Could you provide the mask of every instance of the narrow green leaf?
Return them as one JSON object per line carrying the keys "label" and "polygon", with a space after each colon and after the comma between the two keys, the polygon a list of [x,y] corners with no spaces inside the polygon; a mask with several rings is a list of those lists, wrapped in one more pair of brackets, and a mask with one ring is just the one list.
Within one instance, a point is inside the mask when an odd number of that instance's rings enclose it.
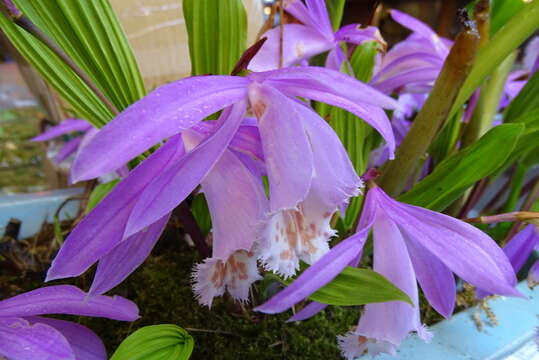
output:
{"label": "narrow green leaf", "polygon": [[454,104],[451,111],[450,116],[455,114],[469,98],[472,94],[488,75],[492,73],[510,53],[516,49],[530,36],[539,28],[539,1],[533,1],[528,3],[499,30],[478,53],[473,66],[472,70],[464,83]]}
{"label": "narrow green leaf", "polygon": [[[361,174],[366,170],[369,153],[377,143],[379,138],[366,123],[352,114],[342,109],[335,107],[330,107],[326,105],[324,108],[320,107],[317,110],[328,111],[329,117],[329,122],[341,140],[357,172]],[[350,64],[356,78],[363,82],[369,82],[372,77],[375,63],[376,56],[378,52],[378,44],[375,42],[368,42],[356,47],[350,60]],[[353,228],[361,208],[362,198],[356,197],[351,200],[344,217],[344,221],[345,233]]]}
{"label": "narrow green leaf", "polygon": [[194,339],[183,328],[170,324],[162,324],[160,325],[147,326],[139,329],[125,339],[119,346],[112,356],[110,360],[158,360],[162,359],[173,360],[185,360],[189,358],[192,352],[194,345]]}
{"label": "narrow green leaf", "polygon": [[213,74],[229,74],[245,50],[247,35],[247,16],[241,0],[183,0],[183,11],[187,29],[192,70],[192,75]]}
{"label": "narrow green leaf", "polygon": [[332,26],[334,31],[336,31],[340,28],[342,20],[346,0],[326,0],[326,4]]}
{"label": "narrow green leaf", "polygon": [[38,40],[17,26],[2,14],[0,14],[0,27],[13,44],[26,59],[65,100],[70,103],[77,115],[89,121],[95,126],[100,127],[104,125],[108,120],[112,118],[112,114],[100,100],[80,78],[61,60],[50,50]]}
{"label": "narrow green leaf", "polygon": [[87,206],[84,213],[88,213],[97,206],[100,201],[108,195],[119,182],[121,180],[117,179],[112,181],[105,183],[100,184],[96,186],[90,195]]}
{"label": "narrow green leaf", "polygon": [[[401,290],[380,274],[369,269],[362,269],[350,267],[346,267],[335,279],[311,295],[308,299],[330,305],[347,306],[351,306],[390,301],[402,301],[413,304],[409,297]],[[293,280],[285,280],[284,284],[290,284]]]}
{"label": "narrow green leaf", "polygon": [[504,164],[513,151],[524,129],[522,124],[506,124],[495,127],[488,132],[475,143],[463,149],[457,153],[449,157],[438,165],[433,172],[417,184],[408,192],[399,197],[399,201],[404,202],[438,211],[442,211],[454,201],[476,182],[494,172]]}

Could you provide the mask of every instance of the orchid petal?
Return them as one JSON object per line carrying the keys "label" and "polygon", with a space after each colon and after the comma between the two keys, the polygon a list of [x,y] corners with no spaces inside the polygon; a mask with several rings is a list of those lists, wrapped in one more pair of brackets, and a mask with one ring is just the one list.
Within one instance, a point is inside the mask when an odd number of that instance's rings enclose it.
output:
{"label": "orchid petal", "polygon": [[180,137],[176,136],[166,143],[132,171],[129,176],[117,185],[106,198],[101,201],[73,230],[64,242],[47,273],[47,281],[65,277],[78,276],[124,239],[123,231],[137,198],[146,186],[152,181],[156,174],[161,172],[183,155],[183,147]]}
{"label": "orchid petal", "polygon": [[333,29],[329,18],[328,9],[327,11],[325,0],[306,0],[306,4],[312,20],[313,24],[318,29],[329,37],[333,38]]}
{"label": "orchid petal", "polygon": [[422,68],[416,68],[412,70],[404,71],[400,73],[381,81],[372,83],[374,87],[384,93],[389,94],[404,87],[405,91],[412,92],[408,89],[413,85],[425,85],[430,89],[433,85],[440,71],[440,68],[428,67],[424,67]]}
{"label": "orchid petal", "polygon": [[447,54],[447,49],[446,45],[442,42],[438,36],[429,26],[417,19],[404,13],[394,9],[389,11],[392,18],[397,22],[403,26],[409,29],[415,33],[427,39],[432,42],[432,43],[440,54]]}
{"label": "orchid petal", "polygon": [[93,331],[84,326],[68,321],[42,317],[30,317],[25,319],[33,323],[45,324],[52,327],[61,333],[67,340],[75,355],[75,359],[80,360],[107,360],[107,355],[106,350],[102,341]]}
{"label": "orchid petal", "polygon": [[333,248],[320,259],[305,270],[296,280],[265,303],[255,308],[254,310],[271,314],[283,312],[309,296],[320,288],[326,285],[332,280],[355,258],[362,248],[369,232],[369,228],[366,228],[341,242]]}
{"label": "orchid petal", "polygon": [[287,320],[287,322],[302,321],[310,318],[314,316],[325,309],[328,305],[329,304],[325,304],[314,301],[310,303],[302,309]]}
{"label": "orchid petal", "polygon": [[59,124],[50,128],[41,134],[33,138],[32,141],[44,141],[52,139],[62,135],[77,131],[83,132],[88,130],[92,128],[92,125],[85,120],[79,119],[66,119]]}
{"label": "orchid petal", "polygon": [[364,28],[357,24],[351,24],[344,26],[335,33],[335,40],[342,41],[359,45],[367,41],[375,41],[379,43],[383,46],[386,46],[386,44],[380,33],[378,28],[373,26],[369,26]]}
{"label": "orchid petal", "polygon": [[[403,238],[397,226],[388,216],[385,212],[378,209],[373,226],[373,241],[374,245],[373,270],[381,274],[407,294],[410,298],[414,305],[399,301],[395,301],[371,304],[367,304],[358,324],[356,333],[369,338],[385,341],[398,346],[401,341],[405,339],[411,331],[417,331],[421,326],[419,319],[418,291],[413,267]],[[371,196],[373,189],[368,192],[367,197]]]}
{"label": "orchid petal", "polygon": [[263,279],[258,272],[256,257],[252,253],[242,250],[235,252],[225,261],[213,257],[205,259],[203,263],[196,265],[192,278],[195,295],[200,304],[211,307],[212,302],[214,297],[222,295],[226,289],[233,298],[241,302],[246,302],[249,298],[249,289],[253,282]]}
{"label": "orchid petal", "polygon": [[[259,73],[252,73],[248,77],[256,81],[268,81],[268,83],[278,88],[290,88],[289,95],[291,95],[310,98],[302,93],[302,89],[308,90],[309,89],[319,92],[327,92],[339,97],[345,98],[353,102],[359,102],[377,106],[388,109],[394,109],[398,108],[398,103],[390,97],[381,93],[369,85],[361,82],[354,78],[335,70],[320,67],[307,66],[303,67],[293,67]],[[322,101],[322,97],[318,98],[311,99]]]}
{"label": "orchid petal", "polygon": [[26,320],[21,318],[7,317],[0,319],[0,356],[15,360],[76,360],[75,355],[66,338],[58,331],[51,326],[39,323],[32,325]]}
{"label": "orchid petal", "polygon": [[75,181],[90,179],[115,170],[160,141],[191,127],[206,117],[246,97],[246,88],[249,82],[246,78],[229,76],[201,76],[188,78],[159,87],[148,95],[130,106],[99,131],[90,144],[83,149],[73,166],[73,177]]}
{"label": "orchid petal", "polygon": [[149,255],[159,238],[169,220],[170,214],[168,214],[143,230],[131,236],[120,243],[103,257],[99,260],[96,272],[91,287],[89,291],[89,295],[101,294],[106,292],[119,284],[129,276],[136,268],[140,266]]}
{"label": "orchid petal", "polygon": [[333,70],[340,71],[342,65],[345,59],[341,49],[339,48],[341,47],[336,47],[332,49],[331,49],[328,54],[326,58],[325,67]]}
{"label": "orchid petal", "polygon": [[156,176],[152,181],[139,196],[137,202],[132,211],[126,226],[125,236],[130,236],[150,225],[173,210],[179,204],[196,188],[222,155],[239,127],[246,110],[246,101],[241,101],[223,112],[220,118],[221,126],[210,136],[167,169]]}
{"label": "orchid petal", "polygon": [[[263,225],[263,221],[268,208],[268,201],[266,197],[261,179],[256,178],[231,151],[226,150],[218,161],[202,182],[201,186],[207,201],[211,216],[213,228],[213,257],[226,261],[235,251],[240,250],[250,251],[254,241],[260,237]],[[234,203],[234,210],[230,211],[230,205]]]}
{"label": "orchid petal", "polygon": [[451,271],[419,242],[412,239],[405,233],[403,234],[417,279],[428,301],[436,311],[448,319],[453,312],[456,296],[456,290],[455,279]]}
{"label": "orchid petal", "polygon": [[525,49],[524,53],[524,57],[522,61],[525,69],[529,71],[532,75],[536,71],[539,64],[539,36],[536,36],[529,42]]}
{"label": "orchid petal", "polygon": [[264,152],[270,187],[270,210],[274,212],[284,209],[294,208],[306,197],[310,187],[313,174],[313,161],[312,154],[306,133],[299,118],[295,102],[269,86],[253,83],[249,90],[249,99],[252,107],[259,120],[259,126]]}
{"label": "orchid petal", "polygon": [[364,185],[356,172],[346,150],[335,132],[328,123],[321,118],[318,114],[311,109],[301,104],[297,103],[295,105],[309,139],[313,154],[314,168],[314,173],[310,193],[316,196],[318,201],[321,203],[317,208],[333,213],[339,205],[347,201],[350,197],[359,195],[359,188]]}
{"label": "orchid petal", "polygon": [[[264,156],[261,144],[261,140],[259,130],[255,118],[245,118],[230,143],[229,148],[238,152],[244,153],[252,157],[263,160]],[[219,124],[217,121],[210,120],[204,121],[196,125],[191,129],[205,136],[210,135]]]}
{"label": "orchid petal", "polygon": [[516,296],[520,294],[514,287],[516,283],[516,277],[509,261],[503,252],[489,236],[473,226],[449,216],[422,208],[394,201],[379,188],[373,188],[369,193],[378,197],[379,202],[386,212],[410,237],[419,242],[431,253],[447,266],[452,271],[466,281],[478,287],[497,294]]}
{"label": "orchid petal", "polygon": [[40,288],[0,301],[0,316],[19,316],[23,317],[47,314],[65,314],[86,316],[101,317],[117,320],[126,321],[132,321],[138,318],[138,308],[134,303],[120,296],[97,296],[86,300],[87,294],[75,286],[69,285],[57,285]]}
{"label": "orchid petal", "polygon": [[82,140],[82,137],[75,137],[64,144],[54,159],[56,163],[60,163],[67,158],[72,154],[75,153]]}
{"label": "orchid petal", "polygon": [[[395,147],[395,140],[390,121],[385,113],[381,108],[371,105],[361,104],[352,100],[334,95],[330,93],[319,90],[289,86],[284,87],[277,85],[276,87],[285,92],[299,94],[301,93],[305,97],[324,102],[344,109],[359,117],[371,126],[376,129],[385,140],[390,151],[390,158],[393,159]],[[271,85],[276,85],[273,81]]]}
{"label": "orchid petal", "polygon": [[[262,47],[250,62],[248,68],[249,70],[258,72],[279,69],[281,60],[281,50],[282,52],[282,66],[286,67],[298,64],[303,60],[327,51],[335,46],[334,42],[326,38],[311,28],[303,25],[295,24],[287,24],[282,27],[283,34],[281,38],[281,28],[277,27],[266,32],[263,36],[267,38]],[[281,40],[282,38],[282,49],[281,46]]]}
{"label": "orchid petal", "polygon": [[539,232],[534,224],[530,224],[518,233],[504,246],[503,250],[509,259],[515,272],[518,272],[522,267],[533,251],[536,244],[539,243]]}

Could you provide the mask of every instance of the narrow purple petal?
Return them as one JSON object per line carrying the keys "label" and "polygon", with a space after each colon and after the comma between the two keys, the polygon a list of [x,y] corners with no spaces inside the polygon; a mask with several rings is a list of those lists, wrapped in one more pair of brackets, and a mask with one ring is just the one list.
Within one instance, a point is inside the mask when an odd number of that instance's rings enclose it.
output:
{"label": "narrow purple petal", "polygon": [[[261,179],[254,177],[246,166],[231,151],[226,150],[218,161],[202,182],[201,187],[207,200],[211,216],[213,228],[213,251],[212,258],[218,258],[225,262],[236,250],[251,251],[253,242],[259,238],[263,229],[263,222],[268,209],[268,202]],[[230,211],[230,205],[234,203],[234,210]]]}
{"label": "narrow purple petal", "polygon": [[[373,105],[388,109],[394,109],[398,108],[398,103],[390,97],[381,93],[369,85],[363,83],[354,78],[335,70],[318,67],[307,66],[303,67],[293,67],[259,73],[253,73],[248,76],[255,81],[266,81],[275,82],[281,86],[285,86],[286,84],[300,88],[311,89],[331,93],[337,96],[346,98],[350,100]],[[294,91],[291,95],[304,97],[301,91]],[[320,99],[312,98],[316,100]]]}
{"label": "narrow purple petal", "polygon": [[67,340],[59,331],[48,325],[39,323],[32,325],[25,319],[13,317],[0,318],[0,356],[15,360],[76,360],[75,355]]}
{"label": "narrow purple petal", "polygon": [[168,169],[160,173],[154,173],[155,178],[144,190],[140,195],[136,204],[133,209],[128,221],[125,232],[125,236],[130,236],[143,229],[169,213],[189,195],[201,182],[218,160],[227,147],[240,125],[246,110],[246,101],[242,101],[225,110],[220,117],[221,126],[210,136],[180,159]]}
{"label": "narrow purple petal", "polygon": [[[395,301],[371,304],[366,305],[365,310],[359,321],[356,333],[378,341],[386,341],[396,345],[406,338],[411,331],[416,331],[420,328],[418,294],[415,274],[404,240],[397,226],[384,211],[378,209],[373,226],[373,240],[374,246],[373,255],[373,270],[381,274],[407,294],[413,302],[414,306],[401,301]],[[372,189],[368,192],[367,197],[373,196]]]}
{"label": "narrow purple petal", "polygon": [[52,327],[61,333],[66,338],[74,353],[77,360],[107,360],[107,355],[106,350],[102,341],[93,331],[84,326],[68,321],[42,317],[30,317],[25,319],[34,324],[36,323],[45,324]]}
{"label": "narrow purple petal", "polygon": [[[296,24],[287,24],[283,26],[282,50],[283,60],[282,65],[286,67],[298,64],[303,60],[308,59],[335,47],[335,43],[331,39],[329,40],[318,32],[307,26]],[[281,53],[281,28],[277,27],[266,32],[263,36],[267,38],[262,47],[249,63],[248,69],[257,72],[279,69]]]}
{"label": "narrow purple petal", "polygon": [[296,280],[265,303],[255,308],[256,311],[273,314],[283,312],[299,302],[303,300],[316,291],[327,284],[337,276],[357,255],[361,251],[370,229],[365,228],[340,243],[333,248],[320,259],[305,270]]}
{"label": "narrow purple petal", "polygon": [[[255,118],[245,118],[232,140],[229,146],[231,149],[248,155],[258,159],[263,160],[264,156],[261,143],[260,134],[257,123]],[[218,124],[218,121],[202,121],[191,129],[205,136],[212,134]]]}
{"label": "narrow purple petal", "polygon": [[306,0],[306,4],[310,14],[313,24],[329,37],[329,36],[333,36],[333,29],[330,21],[328,12],[326,6],[325,0]]}
{"label": "narrow purple petal", "polygon": [[478,287],[494,293],[504,295],[519,296],[520,294],[514,287],[516,283],[516,277],[511,265],[505,254],[489,236],[473,226],[449,216],[422,208],[394,201],[379,188],[373,188],[369,193],[377,197],[379,202],[386,212],[410,237],[419,242],[431,253],[441,261],[452,271],[466,281]]}
{"label": "narrow purple petal", "polygon": [[436,311],[448,319],[453,312],[456,296],[456,290],[455,279],[451,271],[439,260],[420,243],[411,239],[406,233],[402,233],[404,237],[417,279],[428,301]]}
{"label": "narrow purple petal", "polygon": [[44,141],[52,139],[62,135],[77,131],[84,132],[92,128],[92,125],[85,120],[77,119],[66,119],[59,124],[50,128],[43,133],[33,138],[32,141]]}
{"label": "narrow purple petal", "polygon": [[409,29],[415,33],[431,41],[441,54],[447,54],[447,47],[441,40],[438,36],[429,26],[417,19],[411,16],[397,10],[393,9],[389,11],[392,18],[397,22],[403,26]]}
{"label": "narrow purple petal", "polygon": [[284,86],[275,82],[271,82],[272,85],[286,93],[302,96],[312,99],[330,104],[344,109],[359,117],[377,130],[386,141],[390,152],[390,158],[392,159],[394,155],[395,145],[395,140],[391,124],[384,111],[378,107],[357,102],[348,98],[338,96],[326,91],[312,88],[291,86],[287,84]]}
{"label": "narrow purple petal", "polygon": [[428,52],[420,51],[411,51],[395,58],[391,61],[385,61],[383,66],[372,79],[371,84],[376,84],[389,79],[400,74],[400,73],[407,72],[411,70],[417,70],[417,68],[435,68],[440,70],[443,65],[443,59],[436,55]]}
{"label": "narrow purple petal", "polygon": [[78,276],[124,239],[124,229],[133,207],[141,193],[157,174],[161,172],[183,155],[183,147],[180,137],[177,136],[171,139],[132,171],[129,176],[117,185],[110,194],[99,203],[73,230],[67,238],[48,271],[46,281],[65,277]]}
{"label": "narrow purple petal", "polygon": [[249,80],[243,77],[223,76],[200,76],[188,78],[159,87],[148,95],[130,106],[104,127],[100,131],[78,157],[73,167],[73,177],[75,181],[90,179],[115,170],[160,141],[191,127],[213,113],[244,98]]}
{"label": "narrow purple petal", "polygon": [[159,238],[169,219],[170,213],[143,230],[131,236],[120,243],[103,257],[99,260],[96,272],[91,287],[89,291],[89,295],[102,294],[113,288],[129,276],[136,268],[140,266],[149,255]]}
{"label": "narrow purple petal", "polygon": [[55,158],[55,163],[60,163],[67,158],[72,154],[76,152],[81,142],[82,139],[83,138],[79,136],[72,139],[65,143],[59,151]]}
{"label": "narrow purple petal", "polygon": [[404,91],[410,92],[410,86],[424,85],[429,89],[432,87],[441,69],[432,67],[424,67],[422,68],[417,68],[410,70],[404,71],[382,81],[373,84],[374,87],[384,93],[389,94],[404,87]]}
{"label": "narrow purple petal", "polygon": [[359,45],[367,41],[374,41],[378,42],[383,45],[385,45],[385,42],[380,33],[377,27],[371,26],[363,27],[359,24],[351,24],[344,26],[335,33],[335,39],[341,41],[347,42]]}
{"label": "narrow purple petal", "polygon": [[58,285],[40,288],[0,301],[0,317],[15,316],[24,317],[47,314],[63,314],[100,317],[124,321],[134,321],[139,317],[137,306],[132,302],[120,296],[97,296],[87,299],[87,294],[75,286],[69,285]]}
{"label": "narrow purple petal", "polygon": [[307,7],[302,0],[288,0],[283,3],[284,10],[289,13],[302,23],[308,26],[312,26],[311,16],[309,11]]}
{"label": "narrow purple petal", "polygon": [[274,212],[283,209],[295,208],[299,202],[305,199],[309,191],[313,174],[313,158],[307,135],[301,121],[299,121],[300,115],[297,110],[295,101],[288,98],[274,88],[264,85],[253,83],[249,90],[249,98],[252,107],[259,120],[259,126],[264,152],[270,187],[270,210]]}
{"label": "narrow purple petal", "polygon": [[287,320],[287,322],[302,321],[310,318],[314,316],[325,309],[325,308],[329,305],[313,301],[310,303],[302,309]]}
{"label": "narrow purple petal", "polygon": [[539,243],[539,235],[535,225],[533,224],[529,224],[517,234],[504,246],[503,250],[509,259],[515,272],[519,271],[525,263],[534,249],[535,245]]}
{"label": "narrow purple petal", "polygon": [[315,174],[312,180],[310,194],[316,196],[320,204],[316,207],[325,209],[332,214],[338,206],[348,201],[350,197],[358,195],[359,189],[363,184],[356,172],[346,150],[335,132],[328,123],[319,116],[316,112],[300,103],[296,103],[295,105],[309,139],[313,154],[314,170]]}

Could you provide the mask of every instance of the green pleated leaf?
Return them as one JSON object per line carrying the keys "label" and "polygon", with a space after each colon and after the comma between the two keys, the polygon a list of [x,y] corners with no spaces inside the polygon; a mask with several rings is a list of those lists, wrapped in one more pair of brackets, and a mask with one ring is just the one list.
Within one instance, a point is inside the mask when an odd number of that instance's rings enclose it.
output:
{"label": "green pleated leaf", "polygon": [[50,50],[38,40],[16,25],[10,20],[0,13],[0,27],[4,32],[8,38],[26,59],[45,79],[72,107],[78,117],[86,119],[94,125],[101,128],[113,116],[110,111],[81,79],[61,60]]}
{"label": "green pleated leaf", "polygon": [[183,328],[170,324],[162,324],[160,325],[147,326],[139,329],[125,339],[119,346],[110,359],[111,360],[184,360],[189,358],[192,352],[194,345],[194,339]]}
{"label": "green pleated leaf", "polygon": [[192,75],[213,74],[229,74],[246,49],[247,29],[247,15],[241,0],[183,0],[183,11],[188,34],[190,56],[192,68]]}
{"label": "green pleated leaf", "polygon": [[125,36],[118,20],[112,9],[108,0],[95,0],[89,1],[79,0],[36,1],[30,0],[14,0],[17,5],[26,16],[43,31],[49,35],[82,69],[93,81],[109,100],[121,111],[145,95],[144,84],[133,53]]}
{"label": "green pleated leaf", "polygon": [[[308,299],[329,305],[346,306],[351,306],[390,301],[403,301],[412,304],[410,298],[401,290],[380,274],[369,269],[362,269],[350,267],[346,267],[335,279],[311,295]],[[281,281],[286,284],[290,284],[292,280]]]}
{"label": "green pleated leaf", "polygon": [[[366,170],[369,152],[379,143],[380,138],[365,122],[354,115],[340,108],[334,107],[324,104],[319,104],[316,110],[320,113],[326,111],[329,122],[339,137],[348,153],[357,173],[361,174]],[[356,47],[350,60],[350,64],[356,78],[363,82],[368,82],[372,78],[376,56],[378,52],[378,44],[375,42],[368,42]],[[344,219],[344,229],[347,231],[353,228],[361,208],[362,198],[353,198],[348,207]]]}
{"label": "green pleated leaf", "polygon": [[342,20],[344,8],[346,0],[326,0],[326,4],[329,15],[334,31],[337,31],[340,27]]}
{"label": "green pleated leaf", "polygon": [[99,202],[109,194],[120,181],[120,179],[115,179],[115,180],[105,183],[100,184],[96,186],[90,195],[86,209],[84,213],[88,213],[94,208],[98,205]]}
{"label": "green pleated leaf", "polygon": [[436,211],[442,211],[465,192],[472,185],[483,178],[491,174],[504,165],[506,161],[514,150],[524,129],[522,124],[505,124],[493,128],[476,142],[444,160],[435,168],[433,172],[418,183],[408,192],[399,197],[400,201],[427,208]]}

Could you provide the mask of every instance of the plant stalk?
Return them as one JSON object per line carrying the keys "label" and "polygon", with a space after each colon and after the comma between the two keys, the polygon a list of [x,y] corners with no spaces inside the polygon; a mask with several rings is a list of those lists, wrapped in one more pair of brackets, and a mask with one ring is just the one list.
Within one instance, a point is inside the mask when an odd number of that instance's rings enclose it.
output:
{"label": "plant stalk", "polygon": [[395,197],[400,193],[414,172],[420,160],[448,118],[453,105],[461,87],[472,67],[478,47],[479,36],[476,30],[468,26],[458,36],[449,54],[429,96],[421,111],[417,115],[409,132],[397,150],[395,160],[389,162],[385,168],[380,183],[381,187],[391,196]]}

